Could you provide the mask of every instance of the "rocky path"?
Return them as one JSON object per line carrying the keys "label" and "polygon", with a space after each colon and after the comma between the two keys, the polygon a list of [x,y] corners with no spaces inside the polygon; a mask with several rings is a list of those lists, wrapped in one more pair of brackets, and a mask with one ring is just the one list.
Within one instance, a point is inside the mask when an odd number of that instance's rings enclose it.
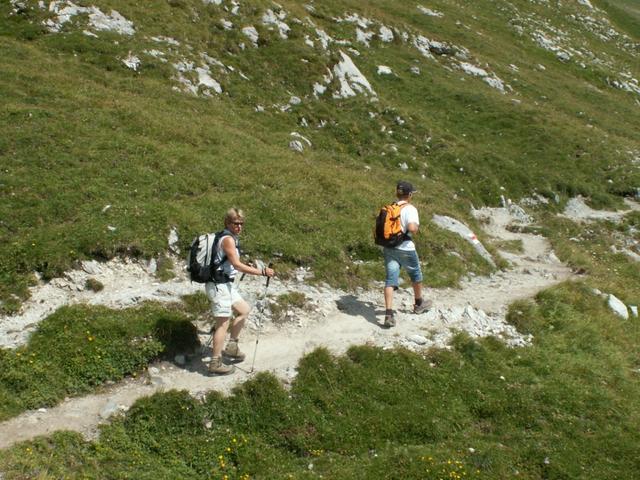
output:
{"label": "rocky path", "polygon": [[[197,396],[214,389],[228,394],[234,386],[260,371],[270,371],[288,383],[295,375],[295,369],[300,357],[322,345],[338,355],[354,344],[371,344],[385,348],[400,345],[416,350],[431,346],[445,347],[452,336],[452,330],[463,330],[476,337],[496,335],[512,346],[526,346],[532,339],[521,335],[505,322],[506,309],[514,300],[533,297],[540,290],[570,278],[571,271],[557,259],[544,238],[536,235],[510,232],[505,227],[516,220],[507,208],[476,210],[476,215],[484,218],[487,233],[499,240],[522,240],[523,253],[500,252],[511,264],[511,268],[488,277],[471,277],[462,282],[461,289],[426,289],[426,296],[434,301],[434,309],[422,315],[412,315],[412,289],[400,289],[396,297],[398,325],[390,330],[381,329],[380,322],[383,315],[382,284],[377,289],[350,293],[324,287],[312,287],[305,284],[303,271],[299,272],[297,279],[285,282],[274,279],[269,289],[269,296],[292,291],[303,292],[312,306],[311,311],[291,311],[281,325],[275,325],[267,315],[260,313],[260,299],[264,292],[264,278],[247,277],[241,287],[247,297],[259,305],[241,339],[241,347],[248,355],[233,375],[222,377],[206,377],[206,365],[200,357],[185,362],[162,362],[150,366],[144,375],[105,387],[100,392],[79,398],[70,398],[54,408],[30,411],[0,424],[0,448],[62,429],[78,431],[90,439],[97,434],[97,427],[115,413],[125,411],[140,397],[171,389],[184,389]],[[114,261],[106,264],[87,262],[82,270],[68,273],[65,277],[36,288],[21,314],[0,320],[0,346],[13,347],[24,342],[37,323],[61,305],[82,302],[119,307],[131,306],[142,300],[170,301],[203,288],[182,278],[166,283],[153,282],[148,265]],[[98,279],[106,287],[100,293],[87,292],[83,285],[89,277]],[[200,325],[202,344],[208,341],[205,325]],[[256,344],[257,323],[263,326]],[[256,345],[255,368],[251,371]]]}

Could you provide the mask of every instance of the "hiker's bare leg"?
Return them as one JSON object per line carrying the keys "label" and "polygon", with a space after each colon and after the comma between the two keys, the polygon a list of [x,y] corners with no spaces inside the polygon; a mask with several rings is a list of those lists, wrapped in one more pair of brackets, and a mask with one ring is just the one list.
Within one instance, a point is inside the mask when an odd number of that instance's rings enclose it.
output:
{"label": "hiker's bare leg", "polygon": [[216,324],[215,331],[213,337],[213,348],[212,357],[220,357],[225,341],[229,324],[229,317],[215,317]]}
{"label": "hiker's bare leg", "polygon": [[414,299],[415,299],[414,303],[417,303],[417,300],[422,298],[422,282],[417,282],[412,284],[414,293]]}
{"label": "hiker's bare leg", "polygon": [[386,286],[384,290],[385,309],[388,310],[392,310],[394,287],[390,286]]}
{"label": "hiker's bare leg", "polygon": [[244,326],[250,312],[251,307],[243,300],[237,302],[232,305],[233,309],[236,313],[236,315],[232,323],[231,328],[231,339],[238,339],[240,332]]}

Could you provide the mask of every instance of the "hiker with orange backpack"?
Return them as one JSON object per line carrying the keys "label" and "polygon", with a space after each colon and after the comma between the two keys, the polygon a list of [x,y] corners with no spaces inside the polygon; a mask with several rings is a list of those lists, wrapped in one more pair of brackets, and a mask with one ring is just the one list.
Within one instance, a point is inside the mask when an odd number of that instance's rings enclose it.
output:
{"label": "hiker with orange backpack", "polygon": [[398,289],[400,269],[404,268],[411,280],[414,294],[414,313],[418,314],[428,311],[432,304],[431,300],[424,300],[422,296],[422,275],[420,263],[412,237],[419,231],[419,215],[415,206],[411,204],[413,194],[417,192],[411,183],[404,181],[398,181],[396,188],[396,201],[382,208],[377,218],[374,236],[377,244],[383,246],[386,277],[384,292],[385,308],[384,328],[394,327],[396,323],[393,307],[393,292]]}

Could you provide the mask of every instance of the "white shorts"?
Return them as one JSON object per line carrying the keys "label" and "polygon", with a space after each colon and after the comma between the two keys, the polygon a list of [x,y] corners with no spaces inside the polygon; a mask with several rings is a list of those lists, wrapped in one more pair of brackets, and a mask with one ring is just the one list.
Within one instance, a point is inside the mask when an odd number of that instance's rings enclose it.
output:
{"label": "white shorts", "polygon": [[234,282],[220,284],[216,284],[212,282],[207,282],[205,286],[207,295],[211,302],[211,307],[214,317],[231,317],[233,312],[231,306],[243,300]]}

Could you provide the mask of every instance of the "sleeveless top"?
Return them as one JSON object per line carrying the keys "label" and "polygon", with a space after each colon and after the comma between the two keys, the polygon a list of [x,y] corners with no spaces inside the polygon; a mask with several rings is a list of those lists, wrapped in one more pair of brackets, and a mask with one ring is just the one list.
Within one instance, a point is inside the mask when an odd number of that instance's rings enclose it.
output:
{"label": "sleeveless top", "polygon": [[223,273],[230,281],[234,281],[237,271],[229,261],[224,251],[221,244],[225,237],[230,236],[234,239],[235,246],[237,255],[240,256],[239,247],[239,239],[235,236],[229,230],[225,229],[221,233],[220,239],[216,250],[216,254],[214,259],[215,263],[220,264]]}

